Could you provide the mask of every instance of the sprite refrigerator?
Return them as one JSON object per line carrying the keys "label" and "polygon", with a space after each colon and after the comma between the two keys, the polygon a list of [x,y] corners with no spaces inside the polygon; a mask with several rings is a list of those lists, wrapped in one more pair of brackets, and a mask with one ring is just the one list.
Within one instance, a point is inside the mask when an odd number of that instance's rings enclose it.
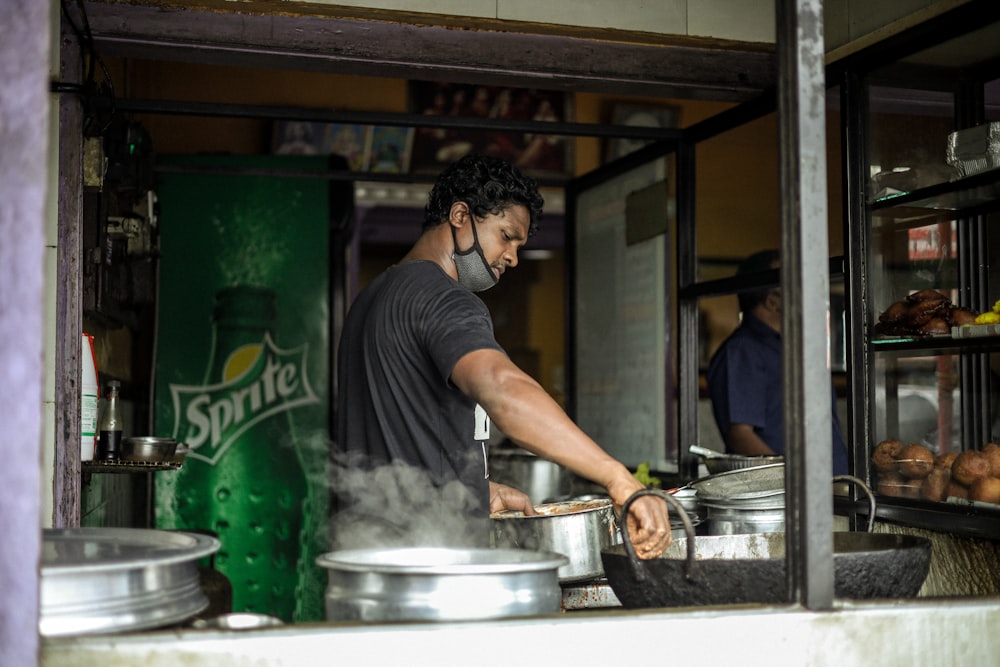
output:
{"label": "sprite refrigerator", "polygon": [[288,622],[322,620],[325,576],[314,560],[327,549],[328,480],[327,469],[330,446],[330,302],[331,272],[344,270],[330,261],[331,185],[322,175],[330,167],[328,158],[309,156],[190,156],[167,156],[159,160],[160,258],[155,354],[155,433],[188,444],[189,451],[180,470],[157,473],[155,512],[157,528],[209,532],[222,542],[212,564],[233,584],[233,611],[269,614]]}

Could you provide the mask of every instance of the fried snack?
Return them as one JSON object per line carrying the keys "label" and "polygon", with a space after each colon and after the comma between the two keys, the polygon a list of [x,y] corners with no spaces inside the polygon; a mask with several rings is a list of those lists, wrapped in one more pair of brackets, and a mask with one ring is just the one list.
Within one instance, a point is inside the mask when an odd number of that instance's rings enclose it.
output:
{"label": "fried snack", "polygon": [[936,300],[947,299],[946,295],[934,289],[923,289],[909,295],[905,299],[905,301],[912,304],[918,303],[930,300]]}
{"label": "fried snack", "polygon": [[921,497],[928,500],[940,502],[945,501],[947,497],[947,493],[951,477],[950,473],[950,469],[942,467],[934,467],[922,481],[921,490]]}
{"label": "fried snack", "polygon": [[951,326],[948,321],[948,320],[942,317],[933,317],[921,326],[916,329],[916,333],[923,335],[933,335],[946,334],[950,332]]}
{"label": "fried snack", "polygon": [[903,476],[896,472],[887,472],[879,476],[876,490],[880,494],[895,497],[904,497],[906,494],[906,486],[907,480]]}
{"label": "fried snack", "polygon": [[895,438],[881,441],[874,449],[872,458],[872,462],[877,471],[881,473],[897,472],[897,464],[896,457],[903,448],[903,443]]}
{"label": "fried snack", "polygon": [[985,502],[995,504],[1000,504],[1000,479],[990,476],[986,476],[978,479],[970,486],[969,491],[968,498],[975,501]]}
{"label": "fried snack", "polygon": [[953,481],[948,484],[946,493],[947,497],[954,497],[964,499],[968,499],[969,489]]}
{"label": "fried snack", "polygon": [[982,453],[986,456],[990,469],[990,475],[994,477],[1000,478],[1000,444],[990,442],[983,446]]}
{"label": "fried snack", "polygon": [[932,319],[939,318],[945,320],[953,307],[951,303],[946,297],[942,299],[930,299],[913,304],[908,311],[905,321],[908,327],[912,330],[918,330],[928,324]]}
{"label": "fried snack", "polygon": [[958,452],[949,452],[940,454],[935,457],[935,467],[940,467],[948,469],[949,473],[955,459],[958,455]]}
{"label": "fried snack", "polygon": [[957,456],[952,466],[952,479],[958,483],[966,487],[970,487],[977,479],[990,475],[990,465],[986,455],[979,451],[973,450],[962,452]]}
{"label": "fried snack", "polygon": [[935,458],[933,454],[926,446],[912,442],[902,448],[896,458],[900,474],[909,479],[922,479],[927,476],[933,467]]}
{"label": "fried snack", "polygon": [[966,308],[957,307],[951,311],[949,321],[950,325],[957,327],[976,324],[978,315],[974,312]]}

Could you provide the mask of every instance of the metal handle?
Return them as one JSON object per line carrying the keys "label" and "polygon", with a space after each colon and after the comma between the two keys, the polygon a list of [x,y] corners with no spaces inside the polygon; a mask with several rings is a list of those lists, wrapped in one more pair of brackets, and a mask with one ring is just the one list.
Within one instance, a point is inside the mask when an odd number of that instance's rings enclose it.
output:
{"label": "metal handle", "polygon": [[622,507],[622,524],[621,531],[624,545],[635,581],[646,581],[646,571],[640,566],[641,562],[636,554],[629,535],[627,521],[628,511],[633,501],[644,495],[655,495],[660,497],[676,510],[684,525],[687,538],[686,549],[687,556],[685,570],[685,575],[688,579],[692,579],[695,560],[695,551],[694,528],[688,515],[679,501],[670,494],[658,489],[646,489],[637,491],[625,501]]}
{"label": "metal handle", "polygon": [[867,496],[869,501],[869,518],[867,532],[872,533],[874,528],[876,509],[876,502],[875,497],[871,489],[864,481],[857,477],[844,474],[846,475],[838,475],[833,477],[833,482],[842,481],[850,482],[860,487]]}
{"label": "metal handle", "polygon": [[695,455],[705,458],[725,458],[726,455],[717,451],[697,445],[691,445],[689,448],[689,452]]}

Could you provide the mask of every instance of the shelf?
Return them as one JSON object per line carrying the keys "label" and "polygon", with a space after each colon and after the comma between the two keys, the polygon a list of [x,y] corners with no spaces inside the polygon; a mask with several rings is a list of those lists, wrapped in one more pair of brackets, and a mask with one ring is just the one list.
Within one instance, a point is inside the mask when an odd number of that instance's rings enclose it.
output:
{"label": "shelf", "polygon": [[949,334],[944,334],[933,336],[872,338],[871,343],[872,351],[883,352],[915,353],[915,356],[946,354],[980,353],[1000,351],[1000,335],[969,337],[956,337]]}
{"label": "shelf", "polygon": [[179,470],[182,466],[182,462],[177,461],[159,462],[131,461],[112,460],[100,461],[82,461],[82,473],[142,473],[171,470]]}
{"label": "shelf", "polygon": [[1000,209],[1000,169],[994,169],[989,171],[953,181],[934,185],[908,192],[890,195],[871,202],[872,212],[898,208],[901,215],[923,216],[946,212],[949,218],[955,218],[986,213]]}

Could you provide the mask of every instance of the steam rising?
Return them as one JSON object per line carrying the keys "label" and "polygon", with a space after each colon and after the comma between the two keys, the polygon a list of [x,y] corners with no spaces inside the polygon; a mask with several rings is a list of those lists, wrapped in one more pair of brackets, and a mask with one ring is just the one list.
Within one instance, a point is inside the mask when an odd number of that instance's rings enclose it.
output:
{"label": "steam rising", "polygon": [[[359,466],[346,465],[342,459],[333,465],[332,476],[335,496],[342,500],[332,515],[331,547],[336,550],[347,549],[423,546],[489,547],[489,518],[472,493],[457,480],[437,488],[425,470],[396,461],[367,471]],[[342,501],[349,498],[350,506]]]}

